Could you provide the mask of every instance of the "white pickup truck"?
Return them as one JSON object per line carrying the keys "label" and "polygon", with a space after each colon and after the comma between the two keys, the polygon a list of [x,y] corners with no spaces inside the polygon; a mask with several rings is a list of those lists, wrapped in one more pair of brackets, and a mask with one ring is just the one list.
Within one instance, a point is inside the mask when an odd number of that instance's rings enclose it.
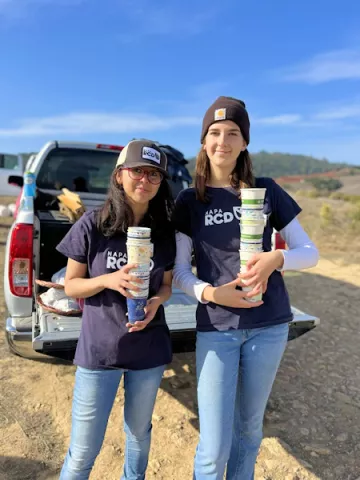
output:
{"label": "white pickup truck", "polygon": [[[71,224],[67,217],[60,214],[57,199],[63,187],[77,191],[87,209],[95,207],[103,202],[107,191],[109,178],[117,156],[122,147],[98,144],[53,141],[46,144],[32,161],[30,169],[36,176],[37,193],[35,198],[22,195],[18,214],[9,232],[6,247],[4,275],[4,292],[8,313],[5,330],[8,343],[12,352],[28,358],[37,357],[42,354],[69,359],[73,358],[81,327],[81,316],[63,316],[46,311],[37,303],[36,298],[44,289],[34,282],[37,279],[49,281],[53,274],[65,266],[67,259],[54,249],[70,228]],[[165,306],[166,317],[171,333],[174,352],[193,351],[195,347],[195,319],[196,301],[175,288],[172,296]],[[294,317],[290,325],[289,339],[295,338],[312,329],[319,323],[319,319],[293,308]],[[22,177],[12,176],[9,181],[22,187]],[[184,188],[183,176],[179,175]]]}
{"label": "white pickup truck", "polygon": [[16,197],[20,192],[19,186],[15,185],[9,184],[8,179],[10,175],[22,175],[25,167],[25,163],[24,159],[22,155],[14,154],[10,154],[0,153],[0,195],[8,196],[12,196]]}

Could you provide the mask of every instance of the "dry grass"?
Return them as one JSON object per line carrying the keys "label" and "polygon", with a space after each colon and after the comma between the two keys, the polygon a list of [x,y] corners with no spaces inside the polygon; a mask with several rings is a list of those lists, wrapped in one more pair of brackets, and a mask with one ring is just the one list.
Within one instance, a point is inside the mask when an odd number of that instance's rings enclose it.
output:
{"label": "dry grass", "polygon": [[358,238],[360,234],[360,220],[357,219],[357,212],[359,207],[342,200],[337,200],[325,197],[311,198],[304,196],[294,195],[295,201],[296,199],[304,211],[298,216],[301,223],[307,232],[318,247],[322,256],[333,260],[337,260],[343,264],[360,263],[360,254],[358,246]]}
{"label": "dry grass", "polygon": [[0,196],[0,205],[8,205],[12,203],[15,203],[17,197],[11,196]]}

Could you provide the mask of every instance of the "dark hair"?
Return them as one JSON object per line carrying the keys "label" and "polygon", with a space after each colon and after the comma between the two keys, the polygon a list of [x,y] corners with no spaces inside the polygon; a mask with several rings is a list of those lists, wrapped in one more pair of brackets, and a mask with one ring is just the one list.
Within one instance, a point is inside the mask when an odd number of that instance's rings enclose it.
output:
{"label": "dark hair", "polygon": [[[117,183],[116,176],[121,168],[116,168],[111,175],[110,184],[107,198],[104,204],[97,212],[97,228],[107,237],[111,237],[119,233],[127,233],[128,226],[134,226],[134,215],[131,206],[128,204],[123,186]],[[165,178],[161,183],[158,191],[156,195],[149,203],[149,208],[140,225],[151,228],[153,240],[164,236],[173,238],[174,232],[171,221],[171,217],[174,207],[174,203],[170,187]]]}
{"label": "dark hair", "polygon": [[[252,161],[247,148],[245,151],[241,152],[237,159],[235,167],[231,174],[230,185],[237,190],[241,188],[253,187],[255,184]],[[196,198],[202,202],[207,203],[209,199],[206,193],[206,186],[210,179],[210,161],[206,152],[202,147],[198,154],[196,159],[195,182]]]}

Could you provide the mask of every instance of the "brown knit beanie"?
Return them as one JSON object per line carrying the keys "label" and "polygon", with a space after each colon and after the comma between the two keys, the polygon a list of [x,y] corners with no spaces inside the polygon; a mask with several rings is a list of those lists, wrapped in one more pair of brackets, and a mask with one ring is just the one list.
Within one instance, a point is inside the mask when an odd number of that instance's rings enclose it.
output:
{"label": "brown knit beanie", "polygon": [[241,100],[230,97],[220,96],[209,108],[205,114],[203,120],[201,136],[201,143],[202,143],[208,131],[209,127],[217,121],[230,120],[237,124],[247,145],[250,143],[250,123],[247,111],[246,110],[245,103]]}

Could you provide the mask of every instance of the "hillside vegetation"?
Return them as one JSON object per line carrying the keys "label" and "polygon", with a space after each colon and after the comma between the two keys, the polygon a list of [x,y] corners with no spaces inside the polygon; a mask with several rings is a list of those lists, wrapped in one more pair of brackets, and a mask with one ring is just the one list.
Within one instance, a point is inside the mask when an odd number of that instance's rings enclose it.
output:
{"label": "hillside vegetation", "polygon": [[[275,178],[279,177],[295,175],[308,175],[346,169],[354,172],[360,172],[360,166],[351,165],[344,163],[332,163],[325,159],[319,159],[309,156],[293,154],[275,153],[271,153],[263,151],[251,154],[253,162],[255,175]],[[188,168],[193,175],[195,168],[195,157],[189,159]]]}

